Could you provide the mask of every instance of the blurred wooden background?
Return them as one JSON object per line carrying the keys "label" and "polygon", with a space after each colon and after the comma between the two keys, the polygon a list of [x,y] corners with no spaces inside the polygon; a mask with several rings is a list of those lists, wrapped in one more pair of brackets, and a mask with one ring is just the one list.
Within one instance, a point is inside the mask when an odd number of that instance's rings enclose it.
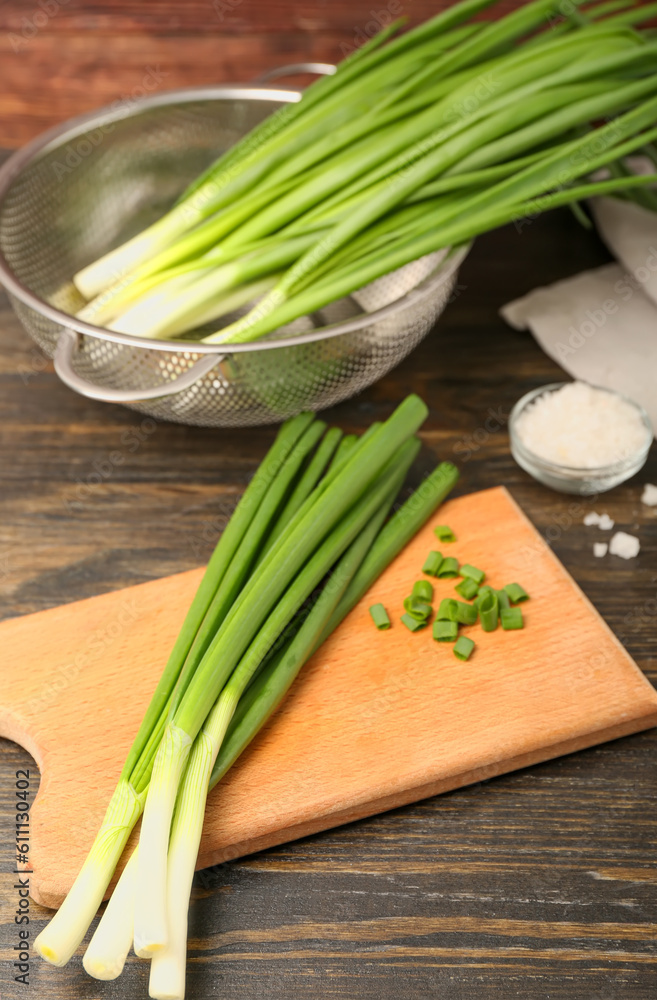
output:
{"label": "blurred wooden background", "polygon": [[[17,147],[48,127],[81,112],[118,100],[128,101],[155,91],[222,81],[247,82],[266,69],[302,60],[335,61],[377,30],[377,26],[403,14],[414,24],[450,5],[448,0],[140,0],[0,0],[0,147]],[[488,17],[521,5],[522,0],[499,0]]]}

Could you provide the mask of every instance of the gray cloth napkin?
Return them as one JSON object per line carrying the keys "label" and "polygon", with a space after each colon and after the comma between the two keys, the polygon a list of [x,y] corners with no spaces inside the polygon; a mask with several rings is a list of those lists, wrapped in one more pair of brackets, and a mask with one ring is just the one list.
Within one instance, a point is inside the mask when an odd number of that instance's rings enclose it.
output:
{"label": "gray cloth napkin", "polygon": [[650,416],[653,426],[657,431],[657,214],[620,199],[602,198],[590,203],[600,234],[618,261],[544,288],[539,288],[502,308],[501,315],[513,328],[530,330],[542,348],[575,378],[619,391],[642,405]]}

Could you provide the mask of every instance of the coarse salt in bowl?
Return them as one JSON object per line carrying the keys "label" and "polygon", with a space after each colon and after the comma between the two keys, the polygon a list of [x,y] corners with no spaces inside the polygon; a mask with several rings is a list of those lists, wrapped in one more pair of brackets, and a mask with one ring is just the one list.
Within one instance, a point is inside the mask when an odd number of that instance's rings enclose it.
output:
{"label": "coarse salt in bowl", "polygon": [[554,383],[529,392],[517,402],[510,416],[509,427],[512,453],[518,464],[540,482],[558,491],[585,495],[603,492],[612,488],[638,472],[644,466],[652,442],[653,432],[648,416],[641,406],[615,391],[577,381],[569,383]]}

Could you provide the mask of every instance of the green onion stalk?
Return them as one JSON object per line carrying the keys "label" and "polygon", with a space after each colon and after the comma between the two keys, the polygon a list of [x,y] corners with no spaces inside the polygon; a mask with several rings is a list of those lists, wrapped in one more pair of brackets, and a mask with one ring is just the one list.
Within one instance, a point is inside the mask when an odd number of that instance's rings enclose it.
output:
{"label": "green onion stalk", "polygon": [[[569,184],[616,159],[619,153],[641,148],[652,134],[649,129],[657,111],[657,99],[653,96],[598,130],[563,145],[562,149],[485,190],[446,204],[428,200],[426,215],[418,220],[414,234],[395,241],[381,253],[377,248],[362,253],[355,265],[337,267],[315,281],[320,266],[353,240],[387,211],[394,210],[405,195],[432,179],[436,161],[448,166],[479,147],[470,136],[457,137],[449,150],[439,147],[398,175],[395,180],[337,224],[284,274],[272,291],[246,316],[206,339],[211,342],[243,342],[255,340],[298,317],[316,309],[421,256],[469,240],[481,232],[514,219],[522,202],[547,195],[556,187]],[[540,128],[527,128],[512,152],[518,152],[518,146],[554,129],[556,117],[571,127],[582,122],[589,114],[600,114],[612,104],[621,108],[637,96],[657,92],[657,75],[616,89],[613,97],[595,94],[567,104],[560,111],[545,115]],[[586,185],[587,197],[598,193],[597,182]],[[490,135],[496,115],[484,124]],[[551,103],[545,99],[546,113]],[[504,113],[513,115],[516,109]]]}
{"label": "green onion stalk", "polygon": [[[440,50],[440,37],[475,13],[492,4],[493,0],[467,0],[456,9],[445,12],[398,41],[381,49],[377,41],[367,52],[358,52],[342,62],[336,74],[318,81],[309,88],[304,101],[282,109],[255,129],[206,172],[201,180],[193,184],[167,215],[142,233],[77,274],[76,284],[85,297],[92,297],[108,285],[217,211],[233,202],[237,194],[253,189],[263,177],[288,156],[290,149],[304,149],[314,138],[326,135],[326,130],[367,111],[373,102],[404,78],[410,66],[416,65],[415,46],[433,38]],[[364,103],[359,99],[363,92],[362,81],[367,78],[369,84]]]}
{"label": "green onion stalk", "polygon": [[[566,192],[576,186],[579,198],[608,192],[634,197],[647,207],[655,207],[654,194],[639,185],[623,163],[622,144],[636,140],[635,150],[648,146],[657,82],[657,44],[641,25],[653,15],[652,6],[619,0],[593,5],[578,2],[569,18],[561,18],[559,0],[534,0],[494,22],[470,22],[491,0],[465,0],[411,31],[399,34],[400,23],[391,26],[339,66],[336,74],[313,83],[297,103],[284,106],[214,162],[158,223],[76,275],[74,280],[89,302],[78,315],[118,332],[156,338],[193,338],[215,343],[254,341],[360,287],[415,258],[471,239],[518,216],[528,201],[560,195],[559,203],[576,203]],[[617,183],[609,190],[591,176],[604,166]],[[516,198],[512,181],[532,180],[525,193]],[[212,331],[216,319],[246,312],[242,317]],[[557,154],[563,153],[558,177],[548,169]],[[490,210],[480,212],[482,195],[489,195]],[[602,146],[602,155],[585,155]]]}
{"label": "green onion stalk", "polygon": [[[201,835],[210,777],[220,748],[240,699],[271,645],[271,623],[269,621],[253,642],[221,693],[196,739],[178,797],[167,860],[167,945],[152,957],[149,994],[155,998],[184,997],[187,917],[191,887]],[[380,527],[417,451],[418,443],[411,439],[402,449],[402,460],[396,459],[389,475],[385,475],[352,515],[360,526],[359,532],[346,550],[316,603],[285,653],[297,662],[301,651],[307,657],[319,629],[325,625]],[[294,589],[306,594],[334,556],[353,529],[348,530],[348,520],[344,520],[334,529],[283,600],[298,605],[298,595],[292,596]],[[287,618],[290,610],[283,612],[280,602],[274,616]]]}
{"label": "green onion stalk", "polygon": [[[155,762],[141,829],[137,897],[135,912],[135,951],[145,957],[166,946],[166,856],[171,818],[179,783],[192,744],[205,720],[209,705],[214,703],[248,646],[288,588],[295,594],[305,579],[301,569],[334,528],[343,520],[354,536],[342,535],[346,547],[373,514],[366,502],[374,484],[388,462],[394,462],[399,448],[414,434],[426,417],[426,407],[415,397],[409,397],[337,473],[331,483],[309,504],[302,506],[259,568],[258,574],[249,579],[225,618],[192,677],[180,703],[172,714]],[[291,617],[297,609],[292,603],[285,606]],[[352,507],[358,512],[355,522],[348,516]],[[324,567],[322,573],[312,581],[311,591],[328,567]],[[298,600],[299,605],[309,594],[303,593]],[[358,510],[359,504],[366,504],[365,512]]]}
{"label": "green onion stalk", "polygon": [[174,694],[195,639],[222,581],[232,572],[236,557],[259,510],[281,476],[287,477],[290,464],[298,465],[299,446],[304,434],[314,422],[313,414],[302,414],[283,424],[273,445],[242,497],[213,553],[128,755],[102,824],[83,867],[59,911],[37,938],[34,944],[41,955],[54,965],[65,965],[80,943],[103,897],[131,830],[141,815],[155,755],[165,729]]}
{"label": "green onion stalk", "polygon": [[[459,475],[453,465],[442,462],[382,527],[391,502],[418,446],[411,442],[403,467],[397,467],[397,474],[382,505],[335,566],[314,603],[292,624],[290,637],[282,633],[282,647],[273,646],[262,661],[253,642],[234,675],[219,696],[194,743],[177,800],[167,858],[167,905],[168,945],[154,953],[151,966],[150,996],[171,998],[184,996],[187,912],[207,793],[216,785],[279,706],[304,663],[360,599],[383,570],[413,536],[451,489]],[[85,954],[84,966],[95,978],[114,979],[121,972],[132,941],[133,907],[136,889],[137,850],[128,863]]]}
{"label": "green onion stalk", "polygon": [[[176,206],[172,215],[177,218],[185,208],[187,221],[183,227],[191,231],[198,221],[193,207],[203,202],[202,216],[210,214],[223,205],[233,205],[235,198],[234,187],[249,188],[251,197],[246,205],[247,216],[253,212],[253,185],[257,179],[275,189],[280,172],[271,169],[279,160],[285,165],[283,176],[288,181],[291,172],[288,165],[291,152],[302,155],[304,165],[308,165],[308,149],[312,153],[318,147],[311,140],[319,137],[325,141],[327,117],[333,122],[357,120],[370,105],[391,89],[408,72],[409,60],[414,63],[441,28],[464,18],[469,10],[476,11],[486,3],[470,3],[459,16],[439,17],[378,52],[360,52],[358,60],[345,60],[335,77],[319,81],[307,91],[299,105],[285,107],[256,129],[212,166],[200,180],[192,185]],[[246,163],[252,169],[254,160],[259,164],[259,174],[250,186],[245,178],[236,176],[237,168]],[[103,260],[116,260],[124,251],[120,248]],[[337,148],[336,131],[331,130],[331,148]],[[369,83],[365,95],[360,98],[364,78]],[[124,249],[128,258],[135,240]],[[346,102],[346,98],[359,98],[361,103]],[[84,271],[105,267],[100,262]],[[321,150],[317,149],[314,157],[321,160]],[[148,234],[141,234],[136,241],[145,239]],[[79,285],[85,285],[84,279],[78,276]],[[241,205],[238,215],[245,210]]]}
{"label": "green onion stalk", "polygon": [[[415,433],[426,416],[426,406],[416,397],[409,397],[384,424],[372,426],[362,438],[346,437],[305,413],[286,423],[240,501],[213,554],[129,754],[102,825],[83,868],[57,914],[36,939],[36,950],[52,964],[65,965],[80,944],[104,895],[130,833],[145,806],[139,853],[125,870],[85,957],[85,968],[100,978],[111,978],[121,970],[132,934],[138,954],[154,954],[168,947],[167,871],[171,825],[181,784],[195,774],[194,793],[204,800],[209,766],[197,767],[201,744],[211,747],[209,770],[226,742],[233,756],[260,727],[283,695],[278,683],[273,697],[264,682],[272,683],[271,658],[307,600],[328,572],[335,583],[336,566],[355,565],[354,552],[368,551],[343,591],[324,632],[332,630],[452,486],[457,474],[450,465],[426,484],[365,544],[374,523],[383,518],[416,451]],[[204,810],[194,800],[190,807],[198,821]],[[288,657],[280,668],[291,684]],[[299,669],[303,660],[296,645],[294,661]],[[243,699],[250,701],[247,716],[241,708]],[[315,645],[322,639],[316,626]]]}

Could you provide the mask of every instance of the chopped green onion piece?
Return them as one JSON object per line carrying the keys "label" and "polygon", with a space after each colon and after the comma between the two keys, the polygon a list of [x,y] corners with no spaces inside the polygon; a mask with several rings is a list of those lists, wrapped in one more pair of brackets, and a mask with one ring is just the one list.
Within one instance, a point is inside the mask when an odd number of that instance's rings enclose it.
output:
{"label": "chopped green onion piece", "polygon": [[443,558],[440,552],[436,551],[431,551],[428,556],[422,568],[422,572],[432,576],[438,576],[441,565],[443,561]]}
{"label": "chopped green onion piece", "polygon": [[474,605],[459,601],[454,601],[456,618],[454,620],[461,624],[468,625],[474,624],[476,622],[478,615],[478,608]]}
{"label": "chopped green onion piece", "polygon": [[437,615],[435,620],[449,620],[457,623],[469,625],[475,623],[477,619],[478,611],[475,605],[464,603],[451,598],[446,598],[441,601]]}
{"label": "chopped green onion piece", "polygon": [[433,639],[440,642],[448,642],[455,641],[458,636],[458,626],[456,622],[443,620],[436,620],[433,624]]}
{"label": "chopped green onion piece", "polygon": [[395,511],[379,534],[349,586],[322,636],[322,642],[369,589],[371,585],[433,513],[458,480],[458,470],[450,462],[443,462],[424,480],[422,487]]}
{"label": "chopped green onion piece", "polygon": [[465,578],[472,578],[478,585],[482,584],[485,577],[485,572],[469,564],[463,564],[460,568],[460,575]]}
{"label": "chopped green onion piece", "polygon": [[511,630],[522,629],[524,626],[524,622],[522,612],[520,608],[515,607],[511,608],[502,608],[500,612],[500,616],[502,628],[506,630]]}
{"label": "chopped green onion piece", "polygon": [[421,615],[424,620],[428,619],[431,615],[433,610],[432,605],[412,598],[411,600],[412,610],[412,614],[416,617]]}
{"label": "chopped green onion piece", "polygon": [[426,620],[417,620],[409,614],[405,613],[400,620],[412,633],[426,626]]}
{"label": "chopped green onion piece", "polygon": [[508,595],[506,591],[502,589],[496,591],[498,598],[500,612],[504,609],[510,608],[510,600]]}
{"label": "chopped green onion piece", "polygon": [[474,641],[468,637],[462,635],[457,640],[453,648],[454,655],[460,660],[465,661],[469,659],[474,649],[475,645]]}
{"label": "chopped green onion piece", "polygon": [[434,528],[434,533],[441,542],[446,542],[450,543],[456,541],[456,536],[450,527],[446,525],[439,525]]}
{"label": "chopped green onion piece", "polygon": [[477,604],[483,630],[487,632],[493,631],[497,628],[499,612],[499,606],[497,592],[491,588],[482,596],[478,600]]}
{"label": "chopped green onion piece", "polygon": [[432,611],[431,605],[416,598],[411,595],[404,600],[404,608],[406,612],[419,621],[426,622]]}
{"label": "chopped green onion piece", "polygon": [[453,557],[447,557],[443,560],[438,573],[438,578],[456,578],[459,574],[459,564],[457,559]]}
{"label": "chopped green onion piece", "polygon": [[465,600],[470,600],[478,595],[478,586],[475,580],[470,577],[465,577],[455,588],[456,592],[460,594]]}
{"label": "chopped green onion piece", "polygon": [[448,620],[456,622],[458,620],[456,616],[456,606],[458,602],[454,599],[448,598],[444,598],[441,602],[436,617],[437,620]]}
{"label": "chopped green onion piece", "polygon": [[428,581],[421,580],[414,583],[412,591],[412,597],[416,598],[423,601],[430,602],[432,601],[434,592],[433,587]]}
{"label": "chopped green onion piece", "polygon": [[522,586],[517,583],[510,583],[512,584],[505,585],[503,589],[505,590],[512,604],[516,604],[529,599],[529,596]]}
{"label": "chopped green onion piece", "polygon": [[384,606],[380,603],[374,605],[369,608],[369,612],[375,625],[378,630],[385,630],[391,628],[391,622]]}

